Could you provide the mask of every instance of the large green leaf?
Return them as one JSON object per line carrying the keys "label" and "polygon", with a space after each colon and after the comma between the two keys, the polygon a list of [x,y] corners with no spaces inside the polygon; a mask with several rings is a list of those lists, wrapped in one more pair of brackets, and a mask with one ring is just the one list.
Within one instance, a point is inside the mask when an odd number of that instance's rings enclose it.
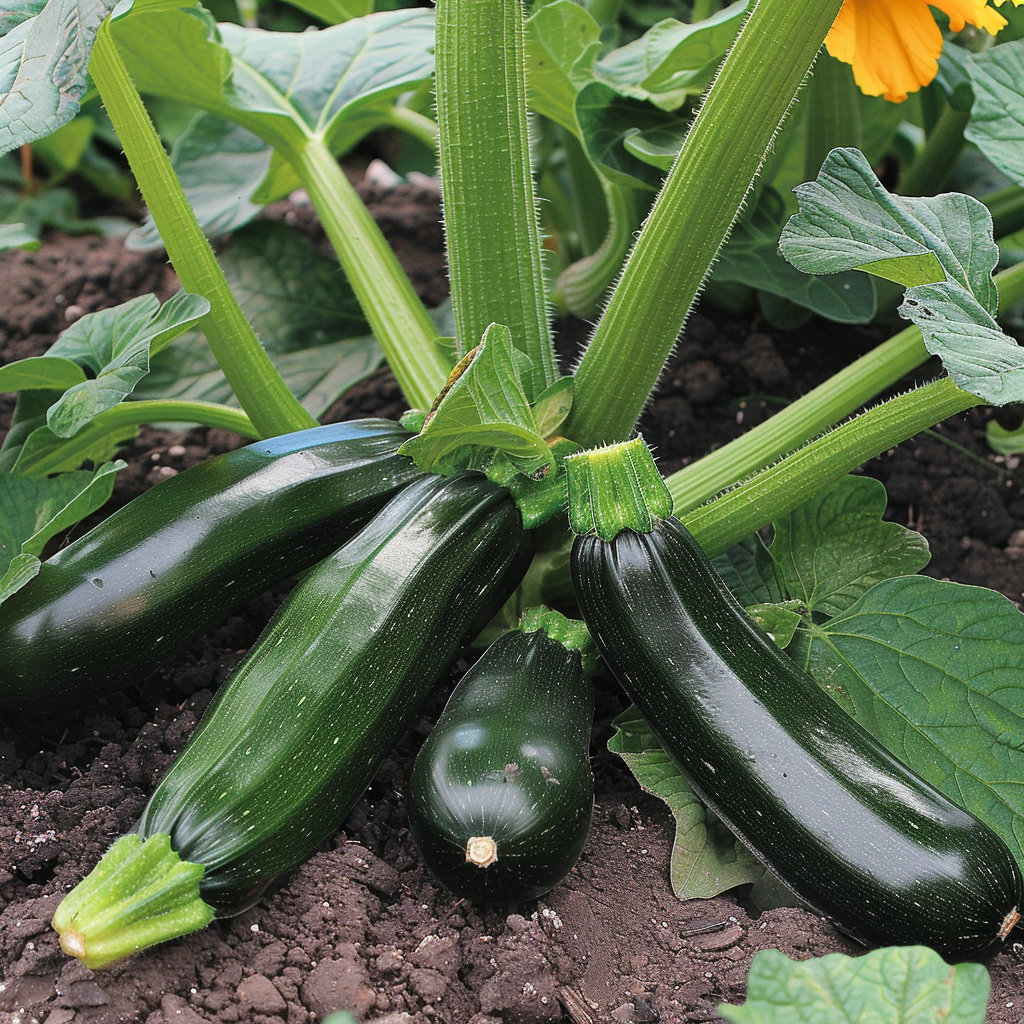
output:
{"label": "large green leaf", "polygon": [[998,250],[991,236],[991,217],[983,204],[969,196],[954,193],[921,200],[892,195],[881,185],[862,153],[853,149],[838,149],[829,154],[816,181],[801,185],[796,189],[801,211],[789,221],[779,242],[783,255],[802,271],[825,274],[860,269],[908,287],[950,280],[967,289],[987,312],[994,313],[998,305],[998,293],[991,276],[998,260]]}
{"label": "large green leaf", "polygon": [[765,189],[757,202],[735,227],[713,270],[713,280],[738,282],[786,299],[838,323],[867,323],[873,318],[876,306],[874,284],[870,276],[851,271],[823,276],[801,272],[779,254],[779,242],[785,211],[781,199],[773,189]]}
{"label": "large green leaf", "polygon": [[592,79],[592,65],[600,51],[600,25],[586,9],[572,0],[554,0],[554,2],[537,7],[526,21],[526,62],[529,105],[533,110],[560,125],[580,138],[581,131],[576,119],[575,98],[580,89]]}
{"label": "large green leaf", "polygon": [[986,53],[972,55],[966,67],[973,83],[975,99],[965,137],[976,145],[994,165],[1016,184],[1024,186],[1024,105],[1022,101],[1021,84],[1024,80],[1024,38],[990,48]]}
{"label": "large green leaf", "polygon": [[951,379],[960,387],[995,406],[1024,401],[1024,351],[1015,339],[1004,333],[993,316],[981,307],[970,292],[956,284],[918,286],[910,289],[899,311],[919,327],[929,352],[939,355]]}
{"label": "large green leaf", "polygon": [[100,25],[115,5],[115,0],[49,0],[41,10],[38,3],[16,3],[5,9],[0,20],[6,31],[0,40],[0,155],[20,146],[46,136],[73,119],[80,109],[80,101],[87,87],[86,73],[93,43]]}
{"label": "large green leaf", "polygon": [[926,566],[931,556],[923,535],[882,519],[888,502],[883,484],[869,477],[847,476],[775,522],[770,556],[787,595],[801,603],[810,617],[817,613],[833,616],[849,607],[875,584],[890,577],[914,574]]}
{"label": "large green leaf", "polygon": [[651,102],[665,110],[676,110],[691,96],[702,92],[734,39],[750,4],[750,0],[737,0],[733,4],[696,23],[689,23],[670,18],[658,22],[638,39],[603,56],[594,63],[594,77],[622,95]]}
{"label": "large green leaf", "polygon": [[[251,198],[265,184],[271,169],[272,149],[255,134],[220,117],[199,111],[175,142],[171,156],[173,166],[202,228],[211,237],[226,235],[251,221],[263,208]],[[127,241],[129,248],[143,250],[161,247],[162,240],[150,215],[143,224],[129,234]],[[286,183],[283,194],[297,187],[298,182],[293,172],[292,180]]]}
{"label": "large green leaf", "polygon": [[595,167],[610,181],[633,188],[657,189],[661,184],[663,175],[660,169],[630,152],[625,142],[636,134],[656,130],[672,131],[681,123],[680,119],[649,104],[626,97],[600,82],[592,82],[581,89],[576,98],[576,118],[581,130],[584,148]]}
{"label": "large green leaf", "polygon": [[984,1024],[990,987],[989,975],[982,964],[947,965],[933,950],[917,946],[882,948],[855,958],[838,953],[796,963],[777,950],[762,950],[755,956],[748,978],[747,1000],[742,1006],[720,1005],[717,1012],[734,1024],[938,1024]]}
{"label": "large green leaf", "polygon": [[350,286],[335,260],[322,254],[306,236],[284,224],[268,221],[255,223],[235,233],[222,255],[222,265],[232,290],[266,349],[274,354],[321,346],[343,339],[365,336],[370,329]]}
{"label": "large green leaf", "polygon": [[[377,369],[382,359],[381,347],[372,336],[363,336],[272,355],[272,362],[292,392],[312,416],[319,419],[345,391]],[[174,347],[154,358],[150,373],[135,391],[136,397],[212,402],[237,407],[238,403],[202,334],[191,334],[180,340]]]}
{"label": "large green leaf", "polygon": [[794,653],[842,702],[871,733],[917,773],[994,828],[1024,866],[1024,698],[1024,616],[1008,599],[992,591],[911,575],[878,583],[850,607],[825,623],[811,623]]}
{"label": "large green leaf", "polygon": [[32,478],[13,473],[0,473],[0,600],[4,600],[26,583],[38,572],[38,557],[49,539],[78,522],[108,499],[112,490],[115,472],[126,465],[123,461],[105,465],[94,471],[79,471],[62,474],[54,478]]}
{"label": "large green leaf", "polygon": [[0,366],[0,392],[17,392],[25,390],[51,389],[62,392],[83,382],[88,378],[79,363],[67,358],[46,355],[22,359]]}
{"label": "large green leaf", "polygon": [[115,307],[84,316],[65,331],[48,351],[47,356],[67,359],[93,371],[94,377],[72,387],[48,410],[47,425],[60,438],[72,437],[97,415],[122,401],[149,370],[150,357],[183,333],[209,310],[209,301],[199,296],[180,292],[162,306],[154,295],[144,295]]}
{"label": "large green leaf", "polygon": [[671,857],[670,878],[674,893],[679,899],[710,898],[736,886],[754,881],[764,873],[764,868],[743,845],[723,826],[711,817],[659,743],[638,710],[632,706],[612,721],[615,732],[608,742],[608,749],[622,757],[643,789],[664,801],[674,816],[676,828]]}
{"label": "large green leaf", "polygon": [[929,199],[908,199],[887,194],[862,155],[857,150],[833,150],[816,181],[797,188],[801,211],[788,222],[779,243],[784,256],[800,269],[810,273],[829,273],[858,268],[910,286],[899,312],[920,326],[927,350],[941,358],[956,385],[995,405],[1021,400],[1024,390],[1024,350],[1000,330],[994,318],[998,305],[998,293],[991,275],[998,259],[989,212],[978,201],[966,195],[948,194]]}
{"label": "large green leaf", "polygon": [[[343,392],[377,368],[382,358],[379,344],[367,334],[368,328],[347,281],[334,260],[320,253],[304,235],[285,225],[261,221],[238,230],[220,257],[226,278],[275,365],[292,391],[314,417],[319,417]],[[150,374],[135,388],[136,397],[210,401],[234,405],[238,403],[202,335],[194,334],[180,339],[176,344],[153,359]]]}
{"label": "large green leaf", "polygon": [[338,152],[368,130],[361,118],[373,104],[386,103],[428,80],[433,70],[433,15],[422,8],[374,13],[315,32],[283,33],[245,29],[228,23],[216,27],[208,16],[185,10],[135,15],[116,22],[114,29],[120,50],[141,91],[184,102],[242,125],[276,148],[301,144],[304,137],[317,134]]}
{"label": "large green leaf", "polygon": [[768,548],[760,536],[755,534],[745,538],[714,559],[713,564],[737,599],[745,606],[782,602],[788,598]]}

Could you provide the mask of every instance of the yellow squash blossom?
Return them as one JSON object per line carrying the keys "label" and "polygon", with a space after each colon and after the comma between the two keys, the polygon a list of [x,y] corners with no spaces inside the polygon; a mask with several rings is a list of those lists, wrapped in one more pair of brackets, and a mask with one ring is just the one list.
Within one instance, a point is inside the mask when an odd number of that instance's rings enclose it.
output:
{"label": "yellow squash blossom", "polygon": [[[936,75],[943,39],[929,6],[934,7],[948,15],[951,30],[958,33],[968,23],[995,35],[1007,21],[987,4],[986,0],[923,0],[846,0],[825,41],[829,53],[834,57],[853,66],[855,80],[860,89],[868,95],[883,95],[888,101],[899,102],[905,100],[908,94],[931,82]],[[1023,4],[1024,0],[1011,0],[1016,5]],[[1006,0],[993,0],[998,6]]]}

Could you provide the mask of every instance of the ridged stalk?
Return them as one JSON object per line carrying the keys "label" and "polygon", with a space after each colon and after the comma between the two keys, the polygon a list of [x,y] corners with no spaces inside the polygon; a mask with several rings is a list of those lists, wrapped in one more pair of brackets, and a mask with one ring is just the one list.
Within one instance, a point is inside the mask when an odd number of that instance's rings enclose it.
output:
{"label": "ridged stalk", "polygon": [[[687,466],[666,479],[678,517],[709,498],[760,469],[846,417],[926,361],[928,356],[918,327],[909,326],[742,436]],[[996,275],[1000,313],[1005,311],[1024,298],[1024,264],[1018,264]]]}
{"label": "ridged stalk", "polygon": [[981,399],[959,388],[948,377],[892,399],[864,413],[803,447],[712,502],[679,517],[711,558],[723,552],[742,538],[795,508],[833,481],[884,451],[947,418],[984,403]]}
{"label": "ridged stalk", "polygon": [[270,360],[233,295],[209,243],[201,229],[112,38],[109,18],[99,29],[88,66],[172,263],[185,290],[208,299],[212,308],[199,322],[213,353],[234,394],[262,436],[270,436],[315,426],[316,422],[293,395]]}
{"label": "ridged stalk", "polygon": [[379,342],[407,401],[415,408],[428,409],[446,381],[450,370],[436,346],[437,330],[385,238],[322,138],[311,135],[288,156],[308,193],[371,328]]}
{"label": "ridged stalk", "polygon": [[706,99],[627,262],[623,274],[578,369],[573,410],[563,432],[587,446],[628,437],[670,353],[698,291],[840,7],[843,0],[760,0],[742,29]]}
{"label": "ridged stalk", "polygon": [[814,66],[812,76],[802,103],[806,103],[806,132],[804,181],[812,181],[816,179],[824,161],[831,150],[838,147],[861,148],[860,94],[853,77],[852,67],[830,56],[826,51],[822,49]]}
{"label": "ridged stalk", "polygon": [[440,162],[452,303],[460,355],[476,346],[492,321],[509,327],[515,347],[529,356],[534,368],[524,379],[527,395],[532,400],[558,375],[547,316],[539,227],[530,162],[526,100],[523,11],[519,0],[438,0],[436,17],[437,112],[440,131]]}

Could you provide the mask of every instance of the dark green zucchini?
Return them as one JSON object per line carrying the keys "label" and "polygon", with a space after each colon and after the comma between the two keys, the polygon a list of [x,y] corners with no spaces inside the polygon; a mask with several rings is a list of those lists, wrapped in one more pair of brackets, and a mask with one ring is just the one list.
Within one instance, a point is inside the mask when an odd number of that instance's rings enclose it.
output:
{"label": "dark green zucchini", "polygon": [[696,792],[752,851],[804,900],[858,940],[873,945],[927,944],[952,962],[982,956],[998,948],[1019,919],[1022,894],[1021,872],[1006,846],[994,832],[905,767],[855,721],[757,627],[737,603],[693,536],[671,517],[644,533],[625,528],[609,541],[590,534],[577,537],[571,558],[574,586],[583,617],[606,662]]}
{"label": "dark green zucchini", "polygon": [[[589,757],[594,698],[582,668],[583,649],[590,642],[581,628],[567,634],[558,618],[529,622],[494,641],[458,684],[415,761],[410,783],[409,816],[412,833],[427,865],[456,895],[480,902],[505,903],[533,899],[555,886],[575,864],[587,839],[593,808],[593,779]],[[552,636],[543,627],[545,621],[553,621]]]}
{"label": "dark green zucchini", "polygon": [[528,566],[531,544],[508,492],[479,475],[449,477],[428,476],[404,488],[359,534],[305,577],[209,707],[198,729],[155,790],[133,834],[118,840],[90,876],[62,902],[53,920],[65,949],[98,967],[134,950],[203,926],[212,916],[238,913],[336,831],[428,694],[464,645],[511,595]]}
{"label": "dark green zucchini", "polygon": [[397,449],[410,435],[393,421],[362,420],[319,427],[259,442],[204,462],[148,490],[43,564],[38,575],[0,607],[0,706],[37,709],[86,704],[136,678],[270,586],[310,567],[358,530],[397,490],[422,475]]}

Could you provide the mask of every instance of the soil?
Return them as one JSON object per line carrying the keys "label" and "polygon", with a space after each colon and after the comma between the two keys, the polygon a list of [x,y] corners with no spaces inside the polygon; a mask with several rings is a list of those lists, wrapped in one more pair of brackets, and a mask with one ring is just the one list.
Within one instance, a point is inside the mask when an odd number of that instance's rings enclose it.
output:
{"label": "soil", "polygon": [[[810,912],[786,908],[751,916],[737,895],[683,904],[674,898],[667,878],[672,821],[663,803],[641,791],[618,759],[605,750],[611,719],[625,704],[615,686],[599,677],[593,751],[597,793],[594,826],[580,862],[563,883],[539,901],[486,909],[455,898],[429,876],[408,834],[404,797],[411,759],[443,704],[448,685],[435,694],[417,725],[388,758],[339,834],[253,909],[96,973],[63,956],[48,922],[61,896],[89,870],[109,843],[132,825],[159,776],[187,738],[211,696],[258,635],[285,592],[265,594],[164,667],[86,711],[33,715],[4,712],[0,732],[0,1022],[69,1024],[245,1022],[303,1024],[344,1008],[359,1017],[424,1024],[536,1024],[558,1020],[638,1022],[713,1021],[719,1002],[741,1003],[752,955],[769,947],[800,958],[860,949]],[[737,323],[704,306],[693,316],[642,426],[667,472],[725,442],[878,342],[878,332],[813,323],[783,336],[756,322]],[[875,459],[864,471],[884,480],[891,498],[887,516],[925,532],[934,553],[927,573],[994,588],[1019,604],[1024,600],[1024,476],[1017,458],[995,458],[983,443],[986,412],[974,411]],[[166,300],[178,286],[162,254],[129,253],[118,241],[54,235],[38,253],[11,252],[0,259],[6,301],[0,312],[0,362],[42,353],[66,324],[87,312],[151,291]],[[425,298],[436,303],[446,293],[436,192],[407,185],[390,192],[365,184],[363,191]],[[242,439],[215,429],[176,434],[146,429],[122,454],[127,462],[107,511],[198,461],[241,444]],[[990,1022],[1024,1022],[1023,948],[1014,943],[991,960]],[[392,377],[382,370],[331,410],[332,420],[373,413],[395,416],[404,408]],[[270,213],[314,232],[309,206],[292,202]],[[562,324],[562,336],[575,342],[585,334],[584,325]],[[0,406],[4,426],[12,406]]]}

